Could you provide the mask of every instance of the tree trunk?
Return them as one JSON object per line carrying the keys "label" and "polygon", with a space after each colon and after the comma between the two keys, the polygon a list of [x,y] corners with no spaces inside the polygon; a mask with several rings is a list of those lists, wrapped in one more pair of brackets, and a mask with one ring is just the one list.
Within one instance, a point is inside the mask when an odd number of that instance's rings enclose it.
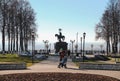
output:
{"label": "tree trunk", "polygon": [[13,48],[12,43],[13,45],[12,40],[12,35],[11,37],[11,53],[13,53]]}
{"label": "tree trunk", "polygon": [[18,26],[16,29],[16,52],[18,52]]}
{"label": "tree trunk", "polygon": [[[10,53],[10,29],[8,29],[8,53]],[[10,26],[9,25],[9,27],[10,27]]]}
{"label": "tree trunk", "polygon": [[108,43],[108,52],[111,53],[111,49],[110,40]]}
{"label": "tree trunk", "polygon": [[[3,11],[3,21],[2,34],[2,52],[4,55],[5,51],[5,11],[4,9]],[[5,10],[5,0],[4,2],[4,8]]]}

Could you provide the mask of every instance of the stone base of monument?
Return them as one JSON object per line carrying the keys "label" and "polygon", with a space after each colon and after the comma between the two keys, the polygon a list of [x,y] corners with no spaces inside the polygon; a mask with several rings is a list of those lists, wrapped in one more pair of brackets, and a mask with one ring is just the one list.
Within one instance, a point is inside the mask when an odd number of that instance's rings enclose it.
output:
{"label": "stone base of monument", "polygon": [[56,49],[55,53],[58,53],[61,48],[64,50],[67,50],[67,47],[68,43],[64,42],[56,42],[55,45],[55,49]]}

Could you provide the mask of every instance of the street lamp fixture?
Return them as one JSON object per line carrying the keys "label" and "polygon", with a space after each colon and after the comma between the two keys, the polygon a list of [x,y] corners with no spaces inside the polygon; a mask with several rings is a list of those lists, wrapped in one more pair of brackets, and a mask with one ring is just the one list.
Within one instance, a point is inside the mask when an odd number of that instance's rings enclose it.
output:
{"label": "street lamp fixture", "polygon": [[86,33],[84,31],[83,36],[83,61],[84,63],[84,59],[85,49],[85,39]]}

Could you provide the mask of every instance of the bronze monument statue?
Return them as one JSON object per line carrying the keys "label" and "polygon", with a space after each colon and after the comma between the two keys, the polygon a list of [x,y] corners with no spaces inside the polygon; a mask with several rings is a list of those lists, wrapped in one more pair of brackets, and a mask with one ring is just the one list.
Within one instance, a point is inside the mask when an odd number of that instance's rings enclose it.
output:
{"label": "bronze monument statue", "polygon": [[63,29],[59,29],[59,35],[57,34],[54,35],[58,38],[59,42],[61,42],[61,38],[64,42],[65,36],[62,35],[61,30]]}
{"label": "bronze monument statue", "polygon": [[55,34],[55,38],[56,36],[58,40],[59,41],[55,43],[55,49],[56,51],[54,52],[58,53],[61,48],[64,50],[67,50],[67,44],[68,43],[64,42],[65,38],[64,34],[63,36],[61,31],[62,29],[60,27],[59,31],[59,34]]}

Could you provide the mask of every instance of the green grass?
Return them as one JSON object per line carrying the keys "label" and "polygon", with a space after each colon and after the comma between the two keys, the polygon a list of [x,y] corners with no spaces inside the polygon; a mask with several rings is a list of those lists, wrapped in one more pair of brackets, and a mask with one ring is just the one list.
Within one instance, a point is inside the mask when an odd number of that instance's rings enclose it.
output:
{"label": "green grass", "polygon": [[[96,64],[106,64],[108,63],[98,60],[90,59],[92,60],[84,60],[84,64],[85,63],[89,63]],[[76,65],[77,66],[79,67],[80,63],[83,63],[83,62],[73,61]],[[110,59],[111,59],[111,58],[110,57]]]}
{"label": "green grass", "polygon": [[[115,62],[115,58],[113,58],[109,57],[110,60],[108,60],[108,63],[106,62],[101,61],[103,62],[100,61],[92,60],[85,60],[84,63],[90,63],[97,64],[108,64],[110,62]],[[79,67],[80,63],[82,63],[84,62],[77,62],[73,61],[76,65],[77,66]],[[117,62],[120,62],[120,58],[117,58]]]}
{"label": "green grass", "polygon": [[[88,63],[97,64],[108,64],[104,62],[94,61],[95,62],[89,61],[85,61],[84,63]],[[79,67],[80,63],[82,63],[84,62],[74,62],[76,65],[77,66]]]}
{"label": "green grass", "polygon": [[117,60],[117,62],[120,62],[120,58],[116,58],[109,57],[109,58],[111,62],[115,62],[115,58]]}
{"label": "green grass", "polygon": [[[28,65],[26,66],[31,66],[32,65],[32,61],[30,57],[22,57],[16,54],[4,54],[6,55],[0,54],[0,63],[11,62],[9,63],[13,62],[11,63],[17,63],[24,62]],[[34,60],[34,63],[41,62],[38,60]]]}

